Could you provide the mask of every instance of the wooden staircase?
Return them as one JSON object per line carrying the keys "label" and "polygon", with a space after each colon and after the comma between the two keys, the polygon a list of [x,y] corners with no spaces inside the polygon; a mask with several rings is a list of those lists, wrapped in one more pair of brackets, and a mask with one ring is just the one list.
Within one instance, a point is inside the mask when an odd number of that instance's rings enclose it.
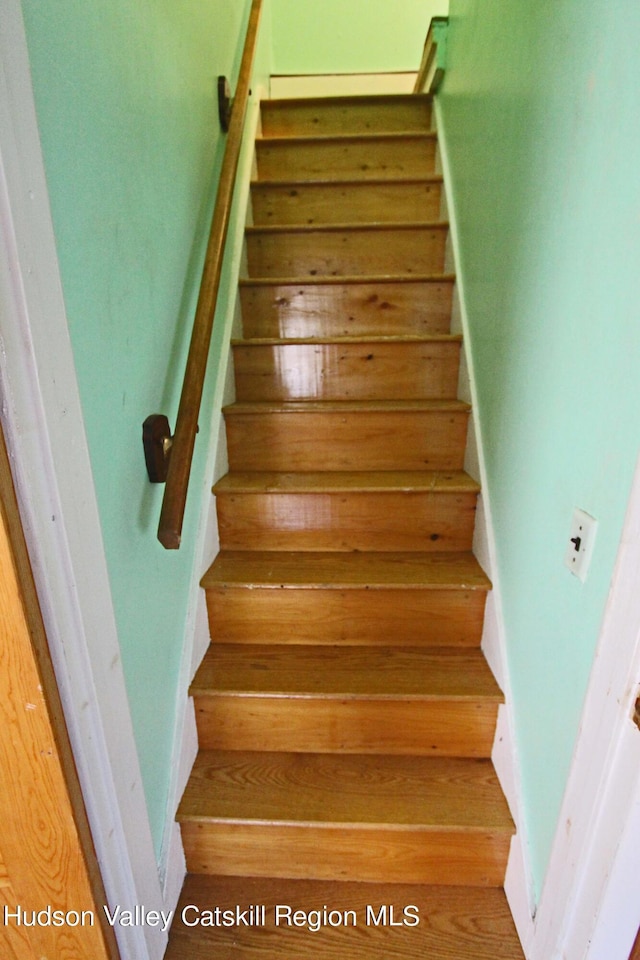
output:
{"label": "wooden staircase", "polygon": [[[441,191],[429,98],[416,96],[264,102],[261,135],[256,144],[258,179],[252,189],[253,224],[246,229],[248,278],[240,282],[244,338],[233,343],[237,401],[225,410],[230,471],[216,486],[221,552],[204,578],[213,642],[192,684],[201,748],[179,812],[189,872],[182,902],[201,907],[265,904],[268,931],[257,925],[191,927],[174,922],[168,960],[206,957],[345,957],[514,958],[522,956],[501,889],[513,825],[489,758],[501,694],[479,648],[488,580],[470,551],[478,486],[463,470],[469,407],[456,398],[461,338],[449,332],[453,275],[445,272],[448,224],[440,219]],[[358,926],[327,924],[311,937],[301,925],[272,923],[275,903],[357,911]],[[366,924],[366,904],[395,905],[397,924]],[[420,907],[420,924],[406,923],[402,903]]]}

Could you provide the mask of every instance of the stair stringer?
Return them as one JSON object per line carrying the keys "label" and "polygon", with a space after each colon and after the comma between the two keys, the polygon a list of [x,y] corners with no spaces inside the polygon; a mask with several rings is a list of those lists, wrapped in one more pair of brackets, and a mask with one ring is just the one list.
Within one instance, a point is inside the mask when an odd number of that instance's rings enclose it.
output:
{"label": "stair stringer", "polygon": [[492,760],[516,827],[511,844],[505,881],[505,890],[525,955],[529,960],[534,936],[535,898],[523,806],[523,797],[517,753],[512,693],[508,668],[505,626],[503,613],[499,572],[496,561],[496,545],[481,428],[478,418],[478,400],[467,306],[454,196],[452,192],[452,179],[447,148],[446,128],[439,99],[433,96],[434,116],[438,137],[437,163],[444,177],[443,202],[447,206],[443,213],[450,225],[446,270],[453,270],[455,265],[456,283],[454,289],[451,326],[451,333],[461,332],[463,336],[458,396],[471,404],[464,469],[482,485],[477,504],[473,548],[473,552],[494,585],[487,598],[481,648],[504,694],[505,702],[499,708],[492,756]]}
{"label": "stair stringer", "polygon": [[235,400],[233,369],[230,361],[232,336],[241,328],[238,281],[246,270],[245,229],[251,218],[250,185],[255,165],[255,142],[260,123],[260,101],[267,94],[257,83],[248,104],[242,145],[236,176],[236,186],[225,250],[224,274],[225,282],[233,293],[217,314],[215,327],[219,349],[211,359],[207,376],[214,381],[210,435],[200,441],[207,443],[207,464],[204,472],[206,491],[201,491],[201,500],[209,505],[202,513],[196,541],[193,586],[188,610],[177,689],[176,719],[171,764],[172,773],[159,861],[165,909],[175,909],[186,874],[186,863],[179,825],[176,821],[176,812],[190,775],[198,750],[198,739],[193,698],[188,694],[189,686],[210,644],[210,636],[204,589],[200,585],[201,578],[219,549],[216,509],[210,481],[211,476],[216,481],[228,471],[226,439],[222,408]]}

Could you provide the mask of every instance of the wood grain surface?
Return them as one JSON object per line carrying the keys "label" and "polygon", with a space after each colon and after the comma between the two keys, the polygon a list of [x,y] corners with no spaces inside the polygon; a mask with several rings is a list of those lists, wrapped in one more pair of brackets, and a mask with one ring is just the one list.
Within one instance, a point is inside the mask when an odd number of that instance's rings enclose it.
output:
{"label": "wood grain surface", "polygon": [[454,279],[451,275],[436,277],[325,278],[321,280],[242,280],[240,287],[244,333],[245,337],[316,337],[320,336],[437,334],[448,332]]}
{"label": "wood grain surface", "polygon": [[193,872],[219,873],[301,878],[387,882],[435,883],[476,886],[502,886],[512,831],[471,833],[450,828],[428,831],[413,826],[402,830],[374,827],[366,831],[348,826],[340,828],[321,825],[227,824],[188,822],[181,825],[187,859]]}
{"label": "wood grain surface", "polygon": [[291,551],[295,550],[326,551],[419,551],[466,550],[471,548],[476,504],[476,495],[417,493],[325,494],[300,492],[287,494],[277,493],[217,495],[217,510],[221,548],[235,550],[262,549]]}
{"label": "wood grain surface", "polygon": [[201,751],[180,807],[179,819],[229,820],[237,823],[262,822],[301,824],[318,823],[336,827],[346,824],[365,827],[381,825],[401,832],[404,826],[416,826],[425,829],[452,828],[464,832],[511,831],[513,824],[490,760],[476,759],[406,757],[230,751]]}
{"label": "wood grain surface", "polygon": [[[215,877],[192,875],[187,878],[178,909],[178,917],[186,906],[193,905],[199,910],[230,909],[251,904],[265,905],[266,927],[190,927],[176,920],[166,960],[247,960],[252,957],[268,960],[415,960],[524,960],[505,896],[501,890],[459,887],[293,881],[253,878]],[[356,925],[324,926],[314,933],[309,928],[274,924],[275,904],[289,905],[308,914],[312,910],[356,911]],[[415,926],[367,925],[367,905],[378,915],[381,905],[393,906],[396,923],[407,905],[418,906],[420,923]],[[196,914],[190,910],[185,917],[191,921]]]}
{"label": "wood grain surface", "polygon": [[428,700],[487,701],[495,704],[503,701],[502,695],[480,650],[415,648],[410,646],[368,649],[362,647],[297,645],[240,645],[215,643],[210,647],[191,685],[191,695],[215,698],[220,694],[254,695],[273,694],[288,697],[317,695],[326,698],[374,699],[377,703],[398,698]]}
{"label": "wood grain surface", "polygon": [[80,926],[40,924],[30,927],[27,935],[15,918],[0,926],[0,941],[10,958],[54,957],[58,960],[113,960],[118,956],[113,934],[103,926],[103,892],[63,718],[20,521],[4,440],[0,438],[0,797],[2,877],[1,893],[4,903],[13,911],[25,909],[30,920],[32,911],[59,910],[64,918],[71,911],[93,916],[93,923]]}
{"label": "wood grain surface", "polygon": [[445,247],[448,231],[448,223],[380,225],[337,225],[330,227],[254,227],[246,229],[246,242],[249,276],[256,278],[312,277],[380,274],[405,275],[442,274],[445,263]]}
{"label": "wood grain surface", "polygon": [[280,876],[377,881],[491,885],[499,884],[513,826],[490,761],[466,759],[317,754],[251,753],[201,753],[178,813],[191,872]]}
{"label": "wood grain surface", "polygon": [[247,643],[339,644],[452,646],[477,647],[480,642],[486,594],[480,590],[468,590],[463,587],[442,590],[398,587],[369,589],[365,586],[344,589],[334,585],[329,587],[276,589],[237,585],[233,586],[210,585],[207,589],[207,606],[212,630],[220,642]]}
{"label": "wood grain surface", "polygon": [[288,183],[255,182],[251,189],[251,207],[254,225],[285,224],[295,225],[308,224],[410,222],[433,221],[440,219],[442,197],[442,177],[397,182],[385,181],[310,183],[293,181]]}
{"label": "wood grain surface", "polygon": [[303,100],[266,100],[261,104],[263,134],[268,137],[287,136],[387,133],[423,132],[431,129],[431,98],[425,97],[386,96],[375,97],[307,98]]}
{"label": "wood grain surface", "polygon": [[479,645],[488,580],[471,554],[344,554],[245,552],[221,552],[201,582],[206,591],[212,633],[219,642],[250,643],[285,643],[393,645],[472,646]]}
{"label": "wood grain surface", "polygon": [[435,175],[436,137],[432,134],[329,137],[319,138],[308,137],[280,139],[265,138],[256,142],[258,178],[262,181],[319,180],[372,179],[414,179]]}
{"label": "wood grain surface", "polygon": [[385,399],[453,399],[457,393],[460,347],[459,338],[442,336],[418,339],[408,338],[369,339],[325,341],[287,342],[242,341],[233,347],[237,397],[238,401]]}
{"label": "wood grain surface", "polygon": [[503,699],[480,651],[454,649],[337,647],[302,645],[214,645],[206,656],[192,684],[200,744],[205,749],[248,749],[350,753],[379,753],[430,756],[490,757],[498,705]]}
{"label": "wood grain surface", "polygon": [[438,470],[463,469],[469,407],[462,401],[419,401],[290,402],[278,405],[267,403],[237,403],[225,409],[229,463],[231,470],[268,470],[288,472],[324,470],[408,470],[431,469]]}

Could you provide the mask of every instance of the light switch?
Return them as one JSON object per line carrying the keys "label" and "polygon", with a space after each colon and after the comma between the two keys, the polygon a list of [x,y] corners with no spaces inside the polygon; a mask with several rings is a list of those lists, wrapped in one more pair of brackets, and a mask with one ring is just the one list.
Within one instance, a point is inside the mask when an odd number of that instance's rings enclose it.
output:
{"label": "light switch", "polygon": [[576,508],[573,514],[570,533],[564,560],[565,564],[583,583],[586,578],[592,554],[597,527],[597,521],[583,510]]}

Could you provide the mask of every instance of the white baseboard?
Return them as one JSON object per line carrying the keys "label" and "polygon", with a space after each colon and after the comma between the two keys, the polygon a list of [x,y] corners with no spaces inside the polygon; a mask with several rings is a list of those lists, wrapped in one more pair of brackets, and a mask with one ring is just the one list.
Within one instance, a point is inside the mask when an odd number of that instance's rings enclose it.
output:
{"label": "white baseboard", "polygon": [[529,893],[531,889],[528,874],[528,857],[523,847],[523,836],[521,831],[513,836],[511,844],[504,887],[507,899],[522,947],[524,955],[528,960],[532,960],[533,954],[534,926],[532,901]]}
{"label": "white baseboard", "polygon": [[174,822],[171,831],[171,837],[166,862],[166,872],[163,885],[163,909],[165,913],[169,912],[174,916],[186,874],[186,862],[179,824]]}
{"label": "white baseboard", "polygon": [[[511,844],[505,880],[505,889],[527,960],[531,960],[530,947],[533,937],[533,903],[531,873],[526,845],[526,833],[518,768],[513,716],[499,578],[495,561],[496,550],[482,441],[482,433],[477,416],[472,414],[464,468],[479,481],[483,491],[478,502],[473,548],[477,559],[493,583],[493,590],[488,594],[482,641],[483,652],[504,694],[505,702],[499,709],[492,759],[515,823],[516,831]],[[438,132],[438,161],[444,175],[446,202],[450,226],[450,248],[456,270],[456,286],[452,317],[452,329],[462,333],[466,349],[460,377],[460,394],[477,412],[478,402],[473,360],[470,350],[469,322],[465,298],[464,277],[460,272],[461,260],[454,197],[450,194],[451,174],[446,137],[440,104],[436,97],[435,102],[436,125]]]}
{"label": "white baseboard", "polygon": [[416,78],[416,72],[367,74],[290,75],[271,76],[270,95],[272,99],[277,99],[336,96],[345,96],[412,93]]}

